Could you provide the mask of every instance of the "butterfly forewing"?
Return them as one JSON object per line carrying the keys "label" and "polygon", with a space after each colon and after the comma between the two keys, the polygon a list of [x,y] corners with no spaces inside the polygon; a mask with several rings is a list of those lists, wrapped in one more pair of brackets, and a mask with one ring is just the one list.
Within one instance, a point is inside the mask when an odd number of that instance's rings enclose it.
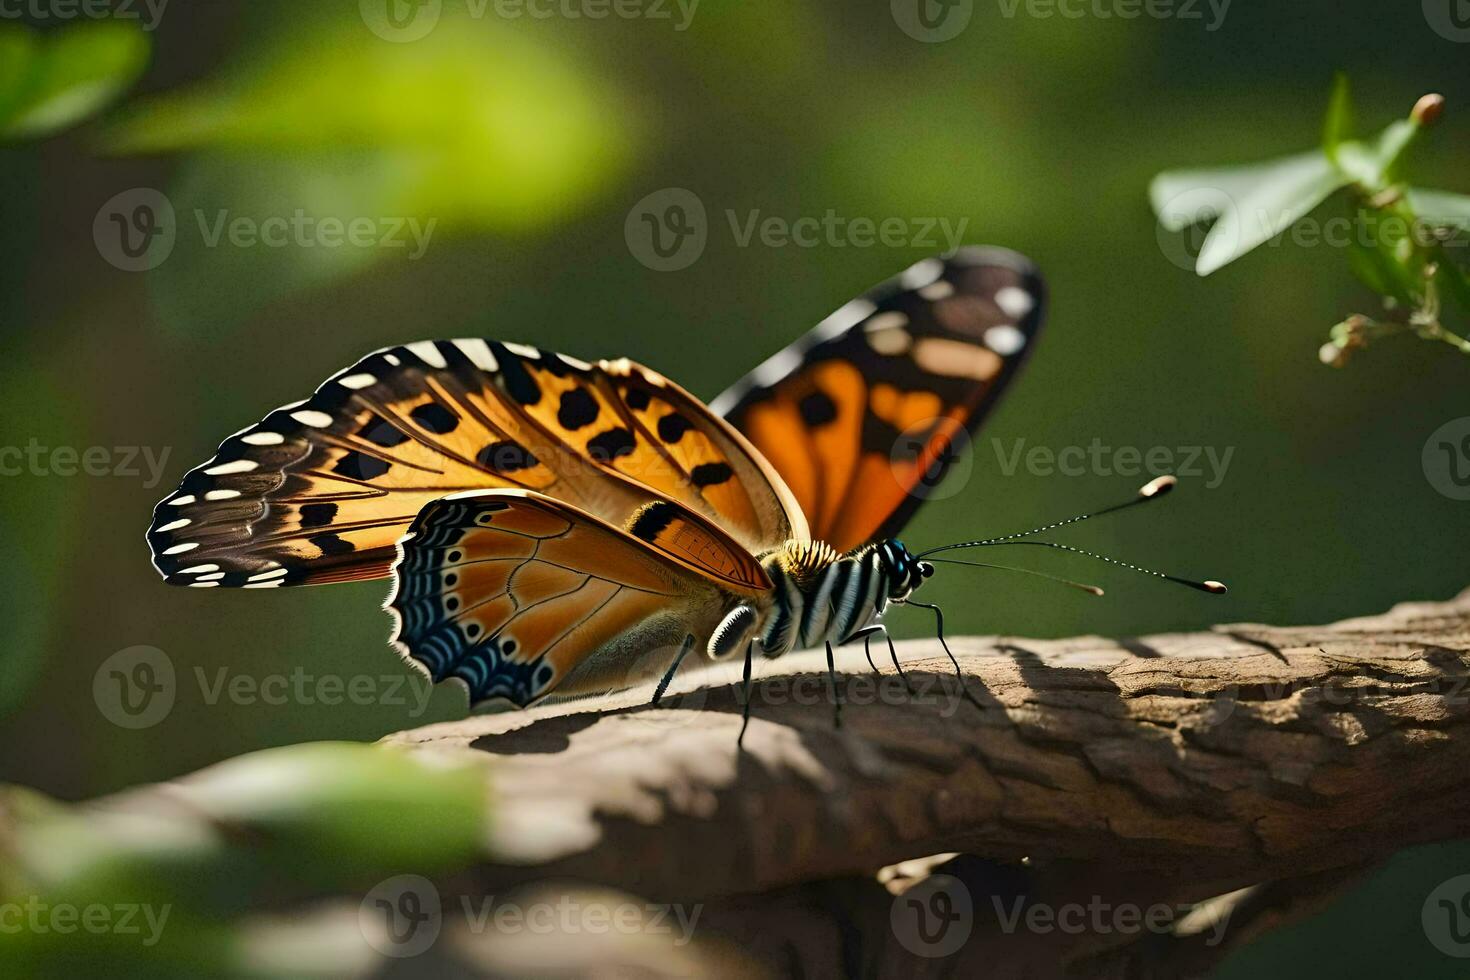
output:
{"label": "butterfly forewing", "polygon": [[593,364],[519,345],[468,339],[418,342],[375,352],[323,384],[308,401],[282,408],[222,443],[215,458],[186,475],[178,491],[157,506],[149,538],[157,566],[170,582],[189,585],[262,587],[373,578],[388,574],[397,540],[425,505],[450,493],[489,488],[534,490],[557,498],[619,526],[641,507],[659,499],[675,500],[718,523],[753,552],[781,543],[803,520],[791,496],[733,429],[660,375],[625,361]]}
{"label": "butterfly forewing", "polygon": [[842,307],[795,344],[772,357],[711,403],[713,409],[734,424],[781,475],[807,518],[812,537],[843,551],[897,533],[938,479],[963,433],[974,432],[1031,350],[1042,320],[1045,287],[1030,260],[1000,248],[966,248],[949,257],[926,259]]}

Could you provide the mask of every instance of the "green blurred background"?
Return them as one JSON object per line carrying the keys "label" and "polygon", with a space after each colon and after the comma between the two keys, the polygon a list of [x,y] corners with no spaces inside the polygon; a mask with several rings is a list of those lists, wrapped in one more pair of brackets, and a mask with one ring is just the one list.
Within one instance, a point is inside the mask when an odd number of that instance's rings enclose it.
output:
{"label": "green blurred background", "polygon": [[[886,2],[707,0],[661,19],[472,16],[465,0],[444,0],[438,22],[419,40],[386,40],[368,2],[173,2],[150,31],[126,20],[89,25],[23,17],[46,40],[75,29],[128,31],[66,97],[99,105],[81,125],[14,130],[0,147],[1,444],[166,450],[163,476],[24,474],[0,478],[0,586],[9,630],[0,650],[0,778],[74,800],[173,776],[249,750],[325,737],[365,740],[464,712],[456,691],[436,691],[428,706],[210,703],[195,675],[407,675],[385,642],[384,583],[259,593],[165,588],[151,567],[143,537],[153,504],[225,437],[377,346],[430,337],[495,336],[591,357],[630,355],[708,398],[847,299],[937,248],[739,244],[726,215],[967,221],[966,240],[1010,245],[1038,261],[1053,292],[1048,328],[1027,373],[980,435],[968,480],[925,510],[903,537],[920,545],[1040,523],[1132,492],[1140,477],[1005,472],[997,453],[1016,446],[1209,447],[1231,457],[1218,487],[1208,467],[1161,508],[1078,529],[1065,540],[1167,570],[1228,581],[1223,601],[1039,554],[1031,564],[1109,585],[1101,602],[1002,573],[954,569],[926,587],[959,632],[1045,636],[1183,631],[1222,621],[1317,622],[1378,611],[1401,599],[1447,598],[1466,586],[1466,505],[1435,492],[1420,465],[1425,439],[1443,423],[1466,414],[1470,363],[1441,345],[1389,342],[1335,371],[1316,360],[1329,325],[1373,304],[1335,247],[1265,246],[1204,281],[1169,259],[1146,201],[1149,177],[1163,168],[1243,162],[1315,146],[1332,71],[1350,72],[1366,130],[1402,115],[1424,91],[1444,92],[1449,109],[1413,156],[1416,183],[1470,192],[1470,46],[1437,34],[1418,3],[1240,3],[1190,19],[1040,17],[982,0],[958,37],[928,44],[902,31]],[[1470,870],[1463,846],[1410,855],[1309,926],[1280,933],[1236,956],[1224,972],[1459,975],[1418,928],[1422,897],[1448,873]],[[427,248],[211,246],[199,221],[294,215],[435,222]],[[139,644],[163,649],[178,672],[178,698],[167,718],[141,731],[114,727],[93,702],[93,675],[111,654]],[[688,268],[661,273],[641,264],[624,235],[630,208],[665,187],[692,190],[708,212],[708,246]],[[93,234],[107,201],[139,187],[164,192],[178,215],[173,252],[147,272],[117,269]],[[924,617],[897,611],[897,634],[923,635]]]}

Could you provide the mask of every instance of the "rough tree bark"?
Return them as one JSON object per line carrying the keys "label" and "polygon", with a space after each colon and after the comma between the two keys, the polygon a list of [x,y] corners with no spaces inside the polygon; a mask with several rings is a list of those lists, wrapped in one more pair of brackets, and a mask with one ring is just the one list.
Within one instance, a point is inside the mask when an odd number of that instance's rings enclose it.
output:
{"label": "rough tree bark", "polygon": [[[384,740],[424,751],[478,752],[485,761],[494,824],[485,862],[452,883],[463,893],[531,892],[568,879],[650,900],[700,906],[699,942],[642,965],[656,972],[807,975],[1168,976],[1197,974],[1242,941],[1319,903],[1396,849],[1464,834],[1470,804],[1470,591],[1449,602],[1402,604],[1386,614],[1314,627],[1220,626],[1209,632],[1111,640],[950,639],[965,688],[935,641],[898,645],[911,692],[875,645],[876,678],[859,648],[840,652],[838,688],[845,700],[842,728],[834,730],[822,655],[803,653],[760,665],[745,753],[735,751],[741,704],[734,669],[679,679],[665,708],[647,707],[648,691],[425,727]],[[1108,922],[1076,931],[1006,920],[1014,910],[1195,905],[1199,911],[1160,930]],[[910,894],[938,917],[961,892],[971,908],[965,945],[945,957],[929,939],[915,940],[899,892],[923,884],[937,863],[945,876]],[[574,943],[479,950],[484,965],[511,971],[543,957],[585,957],[585,935]]]}

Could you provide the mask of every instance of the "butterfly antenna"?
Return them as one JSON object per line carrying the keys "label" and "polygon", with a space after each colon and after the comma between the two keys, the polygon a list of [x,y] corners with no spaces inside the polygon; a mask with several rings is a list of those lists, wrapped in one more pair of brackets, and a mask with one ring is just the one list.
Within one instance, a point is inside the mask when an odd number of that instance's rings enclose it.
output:
{"label": "butterfly antenna", "polygon": [[1096,517],[1117,512],[1141,505],[1163,497],[1177,485],[1177,479],[1170,474],[1155,478],[1140,488],[1132,498],[1124,502],[1024,531],[990,538],[941,546],[918,554],[917,559],[948,550],[996,544],[1007,542],[1081,522]]}
{"label": "butterfly antenna", "polygon": [[935,563],[941,563],[1012,571],[1027,574],[1045,579],[1100,597],[1104,595],[1104,590],[1097,586],[1078,582],[1036,570],[1004,565],[985,563],[955,559],[940,559],[931,559]]}
{"label": "butterfly antenna", "polygon": [[1226,594],[1229,590],[1223,583],[1213,580],[1194,580],[1163,573],[1064,544],[1046,541],[998,540],[991,542],[982,542],[976,546],[1035,546],[1052,548],[1091,558],[1144,575],[1157,578],[1212,594]]}

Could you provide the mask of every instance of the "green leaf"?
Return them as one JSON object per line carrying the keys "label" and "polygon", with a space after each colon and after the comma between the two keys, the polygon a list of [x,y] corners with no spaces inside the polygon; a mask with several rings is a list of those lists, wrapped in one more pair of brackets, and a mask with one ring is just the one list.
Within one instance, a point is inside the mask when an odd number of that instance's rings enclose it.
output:
{"label": "green leaf", "polygon": [[1353,108],[1349,80],[1345,73],[1339,72],[1334,75],[1333,87],[1324,123],[1322,146],[1324,152],[1329,160],[1336,162],[1340,144],[1349,137],[1352,128],[1353,116]]}
{"label": "green leaf", "polygon": [[138,80],[148,61],[151,43],[145,33],[116,20],[81,22],[61,30],[38,34],[16,24],[0,24],[0,139],[31,139],[49,136],[79,124],[108,106]]}
{"label": "green leaf", "polygon": [[1149,190],[1151,205],[1161,225],[1170,232],[1178,232],[1199,222],[1217,218],[1230,202],[1244,195],[1274,164],[1267,163],[1239,166],[1168,171],[1159,174],[1151,181]]}
{"label": "green leaf", "polygon": [[1411,187],[1405,195],[1415,214],[1424,222],[1439,227],[1454,228],[1464,231],[1470,231],[1470,196],[1450,192]]}
{"label": "green leaf", "polygon": [[1347,141],[1339,145],[1337,163],[1347,175],[1370,195],[1386,189],[1392,182],[1395,168],[1421,127],[1411,119],[1402,119],[1390,124],[1370,143]]}
{"label": "green leaf", "polygon": [[1215,197],[1219,208],[1219,218],[1206,236],[1197,259],[1196,270],[1199,275],[1206,276],[1279,234],[1348,182],[1346,178],[1320,150],[1268,162],[1253,168],[1250,181],[1240,181],[1205,192]]}

